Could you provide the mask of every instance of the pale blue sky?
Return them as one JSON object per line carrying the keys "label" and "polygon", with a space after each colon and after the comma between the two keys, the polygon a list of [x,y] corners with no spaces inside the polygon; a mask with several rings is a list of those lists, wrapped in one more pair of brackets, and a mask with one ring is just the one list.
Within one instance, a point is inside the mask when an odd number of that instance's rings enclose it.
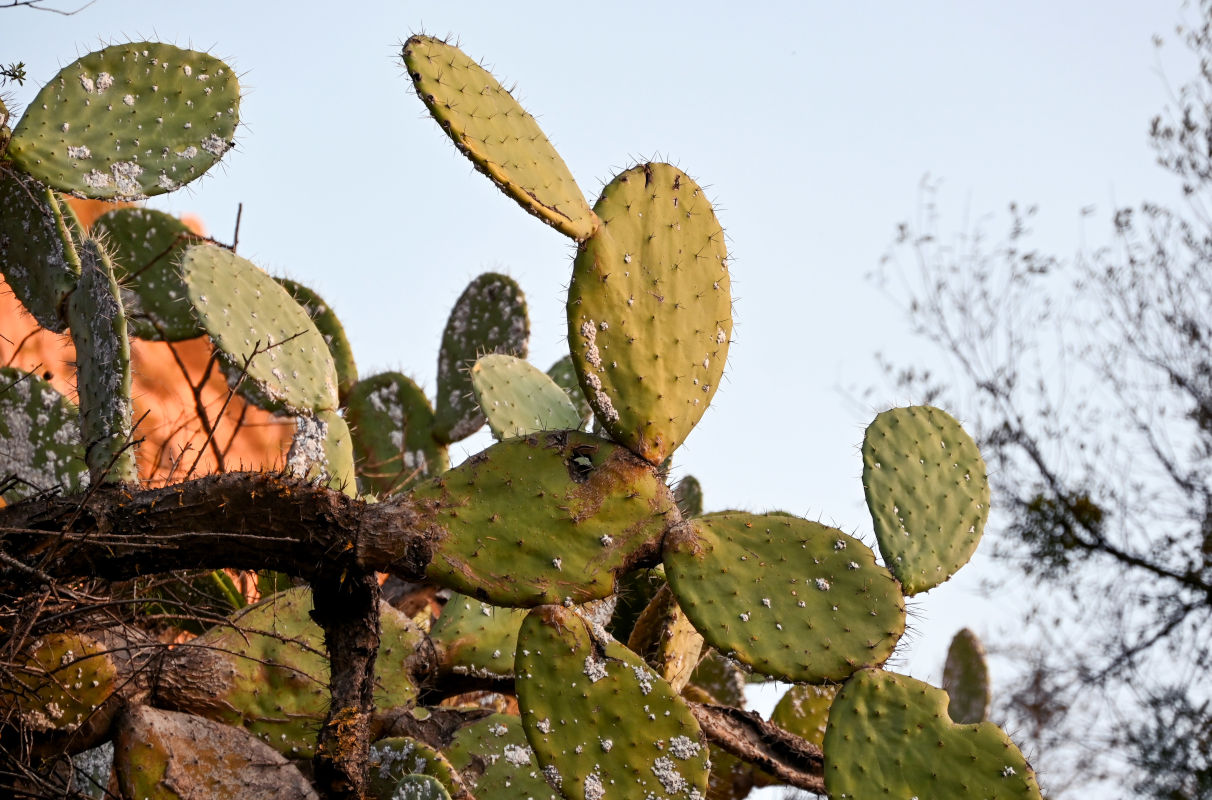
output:
{"label": "pale blue sky", "polygon": [[[701,478],[709,507],[782,508],[865,534],[871,525],[862,501],[857,445],[873,410],[856,408],[837,387],[886,385],[871,355],[880,350],[925,363],[935,354],[912,338],[900,309],[864,278],[885,252],[898,222],[916,214],[922,175],[943,178],[944,228],[1005,208],[1009,200],[1041,204],[1037,245],[1066,256],[1083,241],[1103,241],[1110,206],[1174,196],[1147,147],[1147,123],[1168,97],[1151,35],[1171,35],[1180,14],[1177,0],[1034,0],[1014,3],[662,2],[590,4],[533,2],[256,3],[216,0],[200,3],[99,1],[71,18],[23,9],[0,10],[0,62],[25,61],[31,81],[8,92],[21,104],[60,67],[102,43],[144,37],[210,50],[235,65],[246,88],[238,146],[220,169],[193,188],[153,203],[169,211],[199,213],[219,238],[229,238],[238,202],[245,203],[239,251],[270,271],[286,273],[318,289],[343,318],[363,374],[399,367],[433,392],[438,342],[450,306],[471,276],[486,270],[508,271],[529,295],[532,319],[532,362],[545,369],[564,352],[563,291],[570,269],[569,241],[526,214],[470,168],[424,111],[399,66],[398,45],[412,32],[456,35],[468,53],[483,60],[540,120],[592,203],[601,184],[638,159],[672,160],[707,187],[731,241],[736,324],[729,371],[711,409],[677,458],[678,467]],[[937,683],[950,634],[965,624],[992,639],[998,628],[969,594],[981,574],[996,569],[979,550],[973,566],[919,603],[918,634],[900,667]],[[1171,83],[1182,84],[1191,71],[1174,44],[1163,53]]]}

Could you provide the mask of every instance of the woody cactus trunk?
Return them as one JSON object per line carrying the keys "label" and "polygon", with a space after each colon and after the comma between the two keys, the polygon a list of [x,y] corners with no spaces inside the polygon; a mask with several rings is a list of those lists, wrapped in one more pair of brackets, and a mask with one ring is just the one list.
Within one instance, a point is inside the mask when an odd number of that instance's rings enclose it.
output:
{"label": "woody cactus trunk", "polygon": [[[64,67],[12,129],[0,162],[0,270],[27,311],[48,331],[69,331],[77,347],[76,405],[36,375],[7,370],[0,385],[0,467],[9,504],[0,511],[0,729],[11,793],[169,797],[741,798],[757,783],[780,782],[837,798],[952,797],[1040,798],[1031,766],[996,725],[953,722],[944,691],[883,669],[905,630],[905,597],[942,584],[973,555],[989,509],[985,468],[974,442],[944,410],[915,406],[880,413],[862,442],[863,479],[879,552],[840,530],[784,514],[701,513],[702,492],[692,479],[670,488],[667,467],[712,400],[723,374],[733,329],[729,263],[722,227],[701,185],[669,163],[638,163],[609,181],[592,207],[534,120],[480,64],[446,41],[414,35],[401,54],[417,95],[459,151],[508,196],[576,244],[567,297],[569,357],[545,372],[525,362],[529,328],[523,291],[507,275],[483,274],[460,296],[443,336],[433,399],[400,372],[359,378],[339,319],[306,287],[277,281],[224,245],[196,238],[144,209],[114,210],[98,223],[108,235],[85,234],[62,195],[130,201],[176,189],[201,175],[233,144],[240,90],[230,68],[210,56],[150,42],[109,47]],[[207,336],[234,391],[256,406],[295,421],[295,436],[280,472],[217,472],[150,488],[139,483],[133,456],[141,437],[130,410],[130,336],[169,340]],[[743,711],[746,672],[817,688],[812,702],[829,710],[803,736]],[[488,423],[498,443],[451,469],[448,447]],[[262,599],[250,608],[232,580],[255,571]]]}

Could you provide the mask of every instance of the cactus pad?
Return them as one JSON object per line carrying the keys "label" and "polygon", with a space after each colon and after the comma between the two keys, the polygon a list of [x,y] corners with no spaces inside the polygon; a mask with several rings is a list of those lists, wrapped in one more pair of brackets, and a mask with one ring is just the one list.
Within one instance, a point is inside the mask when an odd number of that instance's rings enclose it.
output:
{"label": "cactus pad", "polygon": [[546,783],[518,718],[502,714],[495,714],[459,730],[446,750],[451,764],[457,768],[474,795],[485,800],[492,798],[532,798],[536,800],[561,800],[561,796]]}
{"label": "cactus pad", "polygon": [[60,309],[65,299],[74,287],[80,272],[79,256],[75,248],[74,235],[79,233],[79,227],[71,210],[57,198],[53,191],[10,170],[4,169],[0,171],[0,269],[17,299],[42,327],[57,333],[66,330],[66,321]]}
{"label": "cactus pad", "polygon": [[499,440],[548,430],[577,429],[581,423],[580,414],[566,394],[549,376],[522,359],[503,354],[489,354],[477,360],[470,370],[472,384],[480,409],[486,417],[495,438]]}
{"label": "cactus pad", "polygon": [[123,715],[118,725],[115,752],[115,765],[122,797],[150,800],[180,800],[186,798],[253,797],[271,800],[317,800],[317,795],[299,769],[274,750],[242,730],[184,713],[165,711],[144,706],[133,706]]}
{"label": "cactus pad", "polygon": [[928,590],[947,580],[970,559],[979,542],[988,515],[990,492],[985,465],[976,444],[952,416],[932,406],[920,406],[888,410],[878,415],[866,430],[862,450],[864,464],[863,481],[880,551],[889,570],[901,581],[907,596]]}
{"label": "cactus pad", "polygon": [[659,464],[680,445],[708,407],[722,376],[732,330],[730,288],[723,231],[700,186],[679,170],[667,164],[649,163],[625,171],[605,187],[595,209],[603,224],[577,252],[567,303],[568,335],[572,357],[583,389],[600,423],[614,439],[654,464]]}
{"label": "cactus pad", "polygon": [[830,708],[838,690],[836,685],[815,686],[811,685],[795,685],[790,688],[777,704],[771,715],[771,722],[817,746],[822,746],[828,720]]}
{"label": "cactus pad", "polygon": [[64,68],[36,96],[12,133],[7,155],[19,168],[57,190],[99,199],[133,200],[169,192],[199,177],[230,149],[238,121],[239,87],[235,72],[213,56],[164,44],[140,42],[112,46],[87,55]]}
{"label": "cactus pad", "polygon": [[146,208],[118,208],[103,215],[94,223],[93,234],[105,242],[114,264],[115,274],[119,281],[132,335],[151,340],[177,341],[197,337],[203,333],[193,313],[180,272],[180,260],[187,247],[200,241],[180,220],[166,213]]}
{"label": "cactus pad", "polygon": [[641,656],[650,667],[669,683],[676,693],[686,685],[699,662],[704,640],[678,606],[667,584],[660,589],[637,619],[627,643],[629,649]]}
{"label": "cactus pad", "polygon": [[[161,691],[164,702],[174,707],[246,729],[283,754],[293,758],[310,758],[330,699],[328,688],[328,661],[324,654],[323,632],[310,617],[312,605],[310,590],[300,588],[278,593],[236,615],[230,625],[216,627],[191,642],[175,648],[165,672],[170,676]],[[398,610],[381,603],[381,641],[377,660],[375,704],[383,708],[412,705],[417,695],[409,665],[424,635]],[[172,673],[197,674],[202,667],[172,669],[174,659],[189,661],[204,659],[205,672],[212,677],[201,686],[179,685],[171,682]]]}
{"label": "cactus pad", "polygon": [[[36,641],[25,659],[13,666],[0,684],[0,712],[16,706],[25,724],[33,730],[45,732],[58,731],[72,733],[85,729],[103,731],[107,729],[121,703],[116,693],[120,679],[120,667],[104,641],[86,634],[53,633]],[[15,683],[8,683],[8,675],[15,679]]]}
{"label": "cactus pad", "polygon": [[349,428],[338,412],[323,410],[314,415],[306,414],[296,417],[296,430],[287,458],[287,470],[294,475],[307,479],[324,479],[330,488],[340,490],[353,497],[357,496],[356,476],[354,470],[354,454]]}
{"label": "cactus pad", "polygon": [[587,434],[570,431],[539,434],[500,442],[439,477],[412,490],[413,504],[426,515],[436,536],[435,553],[426,573],[431,581],[497,605],[526,606],[569,601],[580,603],[612,595],[616,578],[640,552],[652,549],[666,528],[674,500],[650,467],[624,449]]}
{"label": "cactus pad", "polygon": [[87,481],[76,408],[49,383],[37,375],[25,373],[15,368],[0,368],[0,476],[15,476],[21,480],[3,494],[9,503],[24,498],[38,491],[60,487],[64,493],[71,494],[81,489]]}
{"label": "cactus pad", "polygon": [[578,242],[588,237],[597,222],[575,180],[532,116],[486,70],[453,45],[427,36],[413,36],[404,44],[402,57],[419,98],[465,156],[503,191],[529,212]]}
{"label": "cactus pad", "polygon": [[447,602],[430,632],[431,638],[443,653],[442,661],[455,673],[492,677],[507,677],[513,674],[514,660],[518,631],[526,614],[525,610],[493,606],[463,595],[455,593]]}
{"label": "cactus pad", "polygon": [[991,698],[990,680],[985,652],[981,642],[971,630],[964,628],[955,635],[949,648],[943,672],[943,687],[950,699],[948,710],[950,716],[956,723],[978,723],[987,719]]}
{"label": "cactus pad", "polygon": [[529,333],[529,322],[525,299],[519,286],[510,277],[494,273],[485,273],[473,280],[458,299],[448,319],[439,353],[436,408],[433,437],[439,442],[450,443],[466,438],[481,427],[485,420],[473,394],[470,369],[478,358],[489,353],[503,353],[521,357],[526,356]]}
{"label": "cactus pad", "polygon": [[862,800],[892,797],[952,798],[977,797],[993,800],[1041,800],[1033,770],[1004,732],[990,722],[958,726],[947,717],[947,693],[911,678],[877,670],[861,670],[845,683],[832,706],[824,742],[826,790],[833,800]]}
{"label": "cactus pad", "polygon": [[313,321],[327,344],[337,372],[339,398],[343,404],[357,381],[357,370],[352,348],[341,322],[330,306],[313,290],[295,281],[278,276],[275,280],[286,289],[291,296],[306,312]]}
{"label": "cactus pad", "polygon": [[647,800],[693,797],[707,788],[708,750],[693,714],[671,687],[630,651],[595,626],[588,625],[576,612],[555,605],[534,609],[523,624],[518,645],[516,685],[525,731],[547,778],[569,800],[600,800],[605,797]]}
{"label": "cactus pad", "polygon": [[703,491],[700,483],[693,475],[686,475],[674,486],[674,494],[683,517],[687,518],[701,516],[703,512]]}
{"label": "cactus pad", "polygon": [[581,422],[577,427],[585,429],[593,419],[593,413],[582,390],[570,355],[565,355],[548,369],[547,374],[566,394],[572,402],[581,418]]}
{"label": "cactus pad", "polygon": [[216,246],[196,246],[188,248],[182,260],[182,272],[192,307],[203,327],[226,359],[228,368],[238,374],[251,356],[239,390],[256,405],[274,411],[297,413],[337,408],[337,374],[325,340],[304,310],[270,276],[233,252]]}
{"label": "cactus pad", "polygon": [[434,413],[428,399],[412,380],[398,372],[387,372],[360,380],[351,391],[347,402],[346,417],[351,428],[358,478],[363,491],[372,491],[384,496],[398,492],[420,480],[446,471],[450,465],[446,447],[436,442],[432,435]]}
{"label": "cactus pad", "polygon": [[446,796],[465,794],[462,779],[444,755],[425,743],[408,737],[392,737],[380,740],[371,745],[369,757],[368,789],[373,796],[389,800],[427,796],[411,794],[408,789],[401,791],[401,787],[416,786],[406,778],[426,776],[436,782]]}
{"label": "cactus pad", "polygon": [[667,536],[663,556],[670,587],[684,612],[712,646],[765,674],[796,682],[840,681],[861,667],[882,664],[891,654],[905,627],[904,602],[895,579],[876,562],[872,551],[856,539],[821,524],[789,516],[734,514],[697,519]]}

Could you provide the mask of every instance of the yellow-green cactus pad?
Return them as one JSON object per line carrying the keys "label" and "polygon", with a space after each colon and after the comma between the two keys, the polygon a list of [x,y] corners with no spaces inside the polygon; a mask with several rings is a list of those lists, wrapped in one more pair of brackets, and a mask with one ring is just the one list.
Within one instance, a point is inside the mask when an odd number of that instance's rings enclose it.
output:
{"label": "yellow-green cactus pad", "polygon": [[433,624],[430,635],[442,654],[441,659],[453,673],[488,677],[512,677],[518,631],[526,614],[525,610],[494,606],[456,592],[446,603],[438,620]]}
{"label": "yellow-green cactus pad", "polygon": [[885,800],[889,798],[984,798],[988,800],[1042,800],[1034,772],[1017,748],[1001,729],[989,722],[971,725],[955,724],[947,714],[948,699],[945,691],[904,676],[873,669],[859,671],[845,683],[831,706],[823,750],[825,755],[824,776],[829,797],[835,800]]}
{"label": "yellow-green cactus pad", "polygon": [[119,208],[102,215],[93,226],[92,233],[107,244],[121,288],[131,334],[142,339],[176,341],[197,337],[203,333],[193,313],[180,272],[180,260],[186,248],[201,241],[180,220],[166,213],[146,208]]}
{"label": "yellow-green cactus pad", "polygon": [[57,190],[99,199],[134,200],[171,191],[200,177],[232,147],[240,97],[237,75],[225,63],[207,54],[158,43],[140,42],[112,46],[87,55],[64,68],[38,93],[13,131],[7,154],[17,167]]}
{"label": "yellow-green cactus pad", "polygon": [[504,354],[489,354],[477,360],[470,370],[472,384],[476,398],[494,436],[497,440],[550,430],[579,429],[581,416],[566,393],[546,374],[522,359]]}
{"label": "yellow-green cactus pad", "polygon": [[203,328],[224,356],[228,369],[236,375],[244,371],[239,390],[254,403],[268,410],[295,413],[335,409],[338,403],[336,370],[326,342],[304,309],[269,274],[227,249],[211,245],[190,246],[182,260],[182,272],[191,305]]}
{"label": "yellow-green cactus pad", "polygon": [[402,57],[419,98],[465,156],[501,189],[531,213],[571,238],[583,241],[593,230],[597,221],[568,169],[535,120],[489,72],[454,46],[429,36],[412,36],[404,45]]}
{"label": "yellow-green cactus pad", "polygon": [[601,800],[608,797],[623,800],[687,799],[705,791],[708,777],[708,748],[693,713],[672,688],[632,652],[568,608],[545,606],[533,610],[522,625],[517,654],[516,684],[523,725],[549,783],[570,800]]}
{"label": "yellow-green cactus pad", "polygon": [[75,733],[85,731],[106,731],[117,712],[121,702],[116,694],[122,677],[119,662],[104,637],[65,632],[49,634],[34,642],[27,654],[11,667],[7,674],[14,680],[0,680],[0,713],[15,708],[25,724],[34,731]]}
{"label": "yellow-green cactus pad", "polygon": [[876,562],[872,551],[853,537],[818,523],[789,516],[739,514],[713,515],[693,521],[667,536],[662,556],[670,586],[684,612],[710,645],[762,673],[790,681],[818,683],[843,680],[858,668],[882,664],[890,656],[905,627],[904,601],[896,580]]}
{"label": "yellow-green cactus pad", "polygon": [[[163,703],[248,730],[284,755],[293,758],[310,758],[329,703],[329,668],[320,627],[311,619],[312,599],[308,588],[296,588],[274,595],[235,616],[230,624],[211,629],[204,635],[174,649],[161,693]],[[412,682],[410,665],[425,635],[401,612],[384,603],[381,607],[381,640],[376,665],[375,704],[382,709],[413,705],[418,689]],[[208,677],[196,686],[174,683],[172,663],[176,658],[193,665],[193,670],[181,669],[177,672],[197,672],[203,664]]]}
{"label": "yellow-green cactus pad", "polygon": [[349,427],[338,412],[323,410],[313,415],[305,414],[296,418],[296,430],[287,458],[287,470],[294,475],[311,480],[322,480],[331,488],[339,490],[353,497],[357,496],[353,446]]}
{"label": "yellow-green cactus pad", "polygon": [[702,189],[680,170],[667,164],[646,163],[625,171],[605,187],[595,209],[603,224],[578,250],[567,300],[568,341],[582,388],[603,428],[616,440],[653,464],[660,464],[685,440],[708,406],[721,381],[732,331],[730,286],[723,231]]}
{"label": "yellow-green cactus pad", "polygon": [[901,581],[907,596],[926,591],[949,579],[972,555],[980,541],[989,508],[990,490],[984,462],[974,441],[951,415],[931,406],[918,406],[888,410],[878,415],[866,431],[862,447],[864,489],[881,554],[889,570]]}
{"label": "yellow-green cactus pad", "polygon": [[771,722],[786,730],[799,736],[818,747],[822,747],[829,715],[829,710],[838,690],[836,685],[797,685],[791,687],[780,700],[771,715]]}
{"label": "yellow-green cactus pad", "polygon": [[331,307],[314,290],[295,281],[282,277],[278,277],[274,279],[285,288],[296,302],[307,312],[324,338],[332,355],[338,378],[338,394],[343,405],[357,381],[357,370],[352,348],[341,321]]}
{"label": "yellow-green cactus pad", "polygon": [[990,681],[985,651],[978,637],[970,629],[964,628],[955,635],[948,650],[943,673],[943,687],[950,699],[948,711],[952,719],[961,723],[978,723],[987,719],[991,700]]}
{"label": "yellow-green cactus pad", "polygon": [[466,784],[477,798],[507,800],[561,800],[561,795],[547,784],[524,733],[521,722],[517,717],[500,714],[495,714],[459,730],[445,751],[452,765],[460,771]]}
{"label": "yellow-green cactus pad", "polygon": [[653,550],[670,521],[674,507],[672,496],[651,467],[624,449],[589,434],[567,431],[521,437],[500,442],[412,492],[413,505],[425,515],[435,540],[435,552],[426,572],[429,580],[497,605],[521,607],[564,602],[582,603],[613,594],[617,576],[626,570],[640,552]]}
{"label": "yellow-green cactus pad", "polygon": [[119,722],[115,750],[115,766],[122,797],[146,800],[181,800],[185,798],[265,798],[269,800],[317,800],[318,796],[301,772],[283,756],[243,730],[184,713],[160,710],[146,706],[135,706],[126,711]]}

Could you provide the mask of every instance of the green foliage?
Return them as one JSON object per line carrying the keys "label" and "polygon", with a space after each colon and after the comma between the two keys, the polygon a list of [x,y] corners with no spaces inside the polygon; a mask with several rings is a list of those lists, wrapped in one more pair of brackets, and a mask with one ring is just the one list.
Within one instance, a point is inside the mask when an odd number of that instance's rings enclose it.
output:
{"label": "green foliage", "polygon": [[[375,510],[400,515],[430,558],[414,591],[431,600],[452,591],[437,622],[383,605],[373,705],[420,723],[432,713],[417,704],[453,676],[517,695],[521,718],[471,718],[427,744],[386,732],[371,754],[371,788],[379,797],[555,797],[583,800],[745,796],[757,775],[749,764],[713,749],[687,698],[744,707],[742,664],[761,675],[831,687],[796,690],[795,709],[779,719],[815,743],[833,684],[841,684],[822,746],[834,797],[961,796],[960,785],[999,797],[1038,797],[1030,769],[1000,729],[955,727],[946,717],[946,694],[881,669],[905,630],[905,595],[935,587],[966,562],[979,540],[989,501],[983,463],[969,436],[943,411],[922,407],[884,412],[867,432],[864,479],[884,566],[869,547],[843,532],[789,514],[703,513],[702,487],[686,476],[675,494],[667,484],[670,455],[688,438],[720,384],[732,331],[730,280],[722,229],[699,184],[671,164],[641,163],[611,179],[592,210],[535,121],[487,72],[455,47],[428,37],[412,37],[403,56],[417,93],[456,145],[510,197],[578,243],[567,301],[569,356],[545,374],[524,361],[530,329],[524,295],[512,278],[490,273],[473,280],[454,306],[441,342],[434,403],[405,375],[389,372],[359,381],[340,322],[322,300],[294,283],[277,281],[227,248],[194,242],[179,224],[142,209],[111,213],[102,223],[120,267],[62,211],[57,195],[24,172],[64,189],[104,197],[152,195],[190,180],[229,147],[238,90],[228,68],[208,57],[154,44],[114,46],[75,62],[44,90],[46,109],[19,125],[1,171],[0,262],[25,306],[50,330],[70,328],[80,354],[81,445],[94,482],[131,482],[128,315],[135,335],[170,339],[204,331],[251,402],[297,420],[287,470],[353,496],[325,500],[367,510],[358,491],[386,496]],[[155,695],[131,700],[117,731],[116,769],[128,796],[164,796],[170,770],[214,786],[255,786],[244,761],[272,746],[266,764],[313,756],[329,700],[329,664],[307,587],[276,593],[160,657]],[[194,133],[163,141],[147,163],[119,162],[96,137],[111,128],[115,142],[148,121],[146,71],[153,58],[166,86],[193,98],[202,83],[219,95],[185,113]],[[11,438],[43,408],[56,409],[53,439],[71,436],[70,405],[29,378],[0,395],[0,431]],[[77,450],[63,449],[15,470],[70,489]],[[450,470],[447,445],[474,432],[487,418],[499,442]],[[16,709],[31,726],[64,706],[39,684]],[[25,656],[45,677],[62,655],[43,640]],[[73,144],[47,145],[48,120],[67,116]],[[183,764],[173,743],[193,736],[205,741],[195,761]],[[97,680],[108,688],[133,679],[134,669],[116,663]],[[291,772],[281,796],[309,796]],[[283,588],[290,576],[263,574],[262,589]],[[581,432],[591,407],[605,436]],[[52,695],[91,708],[108,700]],[[79,645],[100,660],[103,644]]]}

